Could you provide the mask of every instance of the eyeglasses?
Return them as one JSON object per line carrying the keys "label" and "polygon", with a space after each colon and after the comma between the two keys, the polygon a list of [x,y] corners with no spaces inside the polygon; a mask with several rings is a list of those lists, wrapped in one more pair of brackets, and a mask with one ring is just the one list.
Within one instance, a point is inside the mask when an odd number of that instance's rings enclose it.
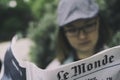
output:
{"label": "eyeglasses", "polygon": [[96,30],[96,27],[97,21],[90,23],[81,27],[74,27],[76,26],[70,25],[68,26],[74,26],[73,27],[74,28],[64,29],[64,32],[69,36],[77,36],[78,35],[80,31],[82,31],[87,34],[88,34]]}

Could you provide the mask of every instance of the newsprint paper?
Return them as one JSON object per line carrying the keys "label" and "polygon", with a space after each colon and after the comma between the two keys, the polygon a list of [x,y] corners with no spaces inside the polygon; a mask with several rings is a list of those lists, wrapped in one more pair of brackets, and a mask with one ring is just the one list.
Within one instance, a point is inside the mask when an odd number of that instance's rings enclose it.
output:
{"label": "newsprint paper", "polygon": [[23,61],[17,60],[17,58],[13,55],[15,54],[12,50],[12,45],[14,42],[14,40],[13,40],[10,46],[7,50],[5,54],[4,60],[2,68],[1,76],[1,80],[120,80],[120,46],[116,46],[105,50],[98,53],[90,57],[79,61],[73,62],[69,64],[63,65],[57,68],[49,70],[48,69],[44,69],[44,70],[37,67],[37,66],[30,62]]}

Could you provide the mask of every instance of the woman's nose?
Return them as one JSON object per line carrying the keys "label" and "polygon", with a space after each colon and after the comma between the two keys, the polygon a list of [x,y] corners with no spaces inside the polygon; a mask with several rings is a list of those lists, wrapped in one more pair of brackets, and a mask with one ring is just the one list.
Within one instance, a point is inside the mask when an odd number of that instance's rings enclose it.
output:
{"label": "woman's nose", "polygon": [[87,35],[84,31],[85,30],[80,30],[77,36],[79,40],[80,39],[86,39]]}

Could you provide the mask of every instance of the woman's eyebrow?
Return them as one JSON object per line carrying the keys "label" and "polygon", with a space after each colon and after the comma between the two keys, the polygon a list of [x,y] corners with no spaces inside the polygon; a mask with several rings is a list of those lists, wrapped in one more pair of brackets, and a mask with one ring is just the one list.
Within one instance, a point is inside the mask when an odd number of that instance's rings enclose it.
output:
{"label": "woman's eyebrow", "polygon": [[95,19],[91,20],[89,20],[85,21],[85,24],[88,24],[93,23],[97,20]]}

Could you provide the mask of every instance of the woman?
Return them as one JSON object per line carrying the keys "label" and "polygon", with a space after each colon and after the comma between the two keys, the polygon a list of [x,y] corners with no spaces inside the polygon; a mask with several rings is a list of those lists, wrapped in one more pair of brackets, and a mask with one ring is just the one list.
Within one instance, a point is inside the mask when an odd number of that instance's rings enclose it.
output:
{"label": "woman", "polygon": [[55,60],[54,60],[48,65],[47,69],[49,69],[57,67],[63,64],[64,64],[79,60],[89,57],[100,51],[105,49],[106,48],[105,46],[108,41],[109,41],[111,33],[108,27],[102,18],[99,12],[99,8],[97,4],[96,4],[94,0],[60,0],[58,7],[58,21],[59,29],[57,37],[57,56]]}

